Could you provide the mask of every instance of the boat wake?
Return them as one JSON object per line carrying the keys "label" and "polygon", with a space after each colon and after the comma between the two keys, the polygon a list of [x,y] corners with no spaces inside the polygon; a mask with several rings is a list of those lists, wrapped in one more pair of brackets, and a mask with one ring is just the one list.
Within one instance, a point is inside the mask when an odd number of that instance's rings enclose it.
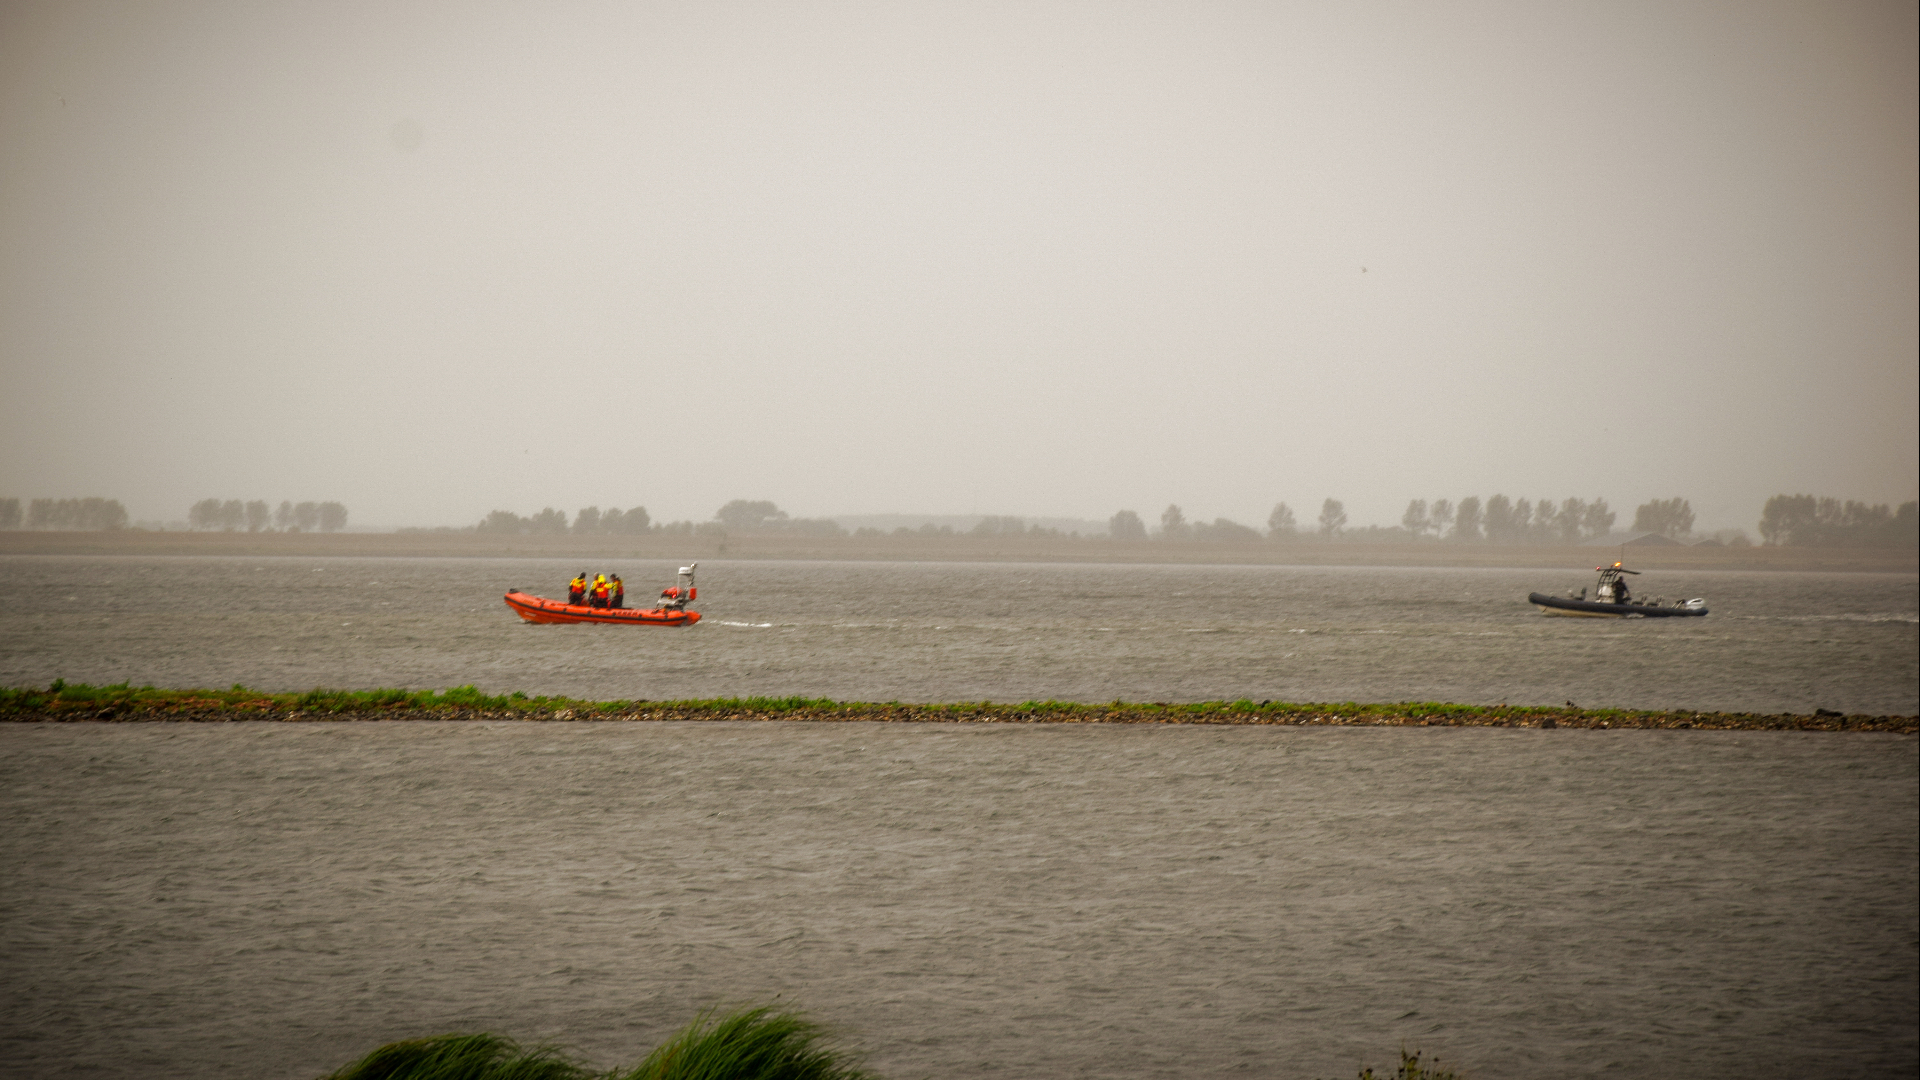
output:
{"label": "boat wake", "polygon": [[1896,613],[1839,613],[1834,614],[1771,616],[1778,621],[1798,622],[1844,622],[1920,624],[1920,616]]}

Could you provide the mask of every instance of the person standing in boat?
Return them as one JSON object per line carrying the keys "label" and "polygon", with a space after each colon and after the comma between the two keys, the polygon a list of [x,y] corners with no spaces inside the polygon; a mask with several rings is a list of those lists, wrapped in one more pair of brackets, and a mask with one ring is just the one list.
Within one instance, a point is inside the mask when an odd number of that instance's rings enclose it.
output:
{"label": "person standing in boat", "polygon": [[605,574],[600,574],[595,577],[591,591],[590,606],[596,608],[607,608],[609,599],[609,587]]}
{"label": "person standing in boat", "polygon": [[588,583],[584,569],[569,584],[568,604],[579,605],[585,602]]}
{"label": "person standing in boat", "polygon": [[618,573],[610,576],[611,599],[609,607],[614,608],[624,608],[624,585]]}

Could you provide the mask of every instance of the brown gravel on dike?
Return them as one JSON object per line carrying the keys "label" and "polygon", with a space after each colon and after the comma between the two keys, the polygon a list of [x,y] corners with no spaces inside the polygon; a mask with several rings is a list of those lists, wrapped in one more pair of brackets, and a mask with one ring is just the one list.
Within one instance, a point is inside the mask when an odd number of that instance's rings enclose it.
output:
{"label": "brown gravel on dike", "polygon": [[812,722],[1165,724],[1399,727],[1407,726],[1739,730],[1768,731],[1862,731],[1920,734],[1920,718],[1909,716],[1857,716],[1672,712],[1660,713],[1605,713],[1569,710],[1548,713],[1498,709],[1463,713],[1266,711],[1222,711],[1201,713],[1121,707],[1058,711],[985,706],[862,705],[765,711],[636,703],[609,710],[577,709],[394,708],[336,712],[290,710],[262,702],[257,706],[188,701],[155,706],[117,707],[80,703],[0,714],[0,722],[29,723],[114,722],[389,722],[422,721],[626,722],[639,721],[771,721]]}

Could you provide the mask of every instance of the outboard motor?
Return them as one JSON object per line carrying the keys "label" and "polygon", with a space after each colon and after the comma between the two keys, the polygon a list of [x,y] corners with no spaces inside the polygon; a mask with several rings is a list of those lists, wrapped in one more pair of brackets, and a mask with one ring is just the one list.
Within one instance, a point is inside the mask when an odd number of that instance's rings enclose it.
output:
{"label": "outboard motor", "polygon": [[673,610],[683,610],[687,603],[697,599],[697,589],[694,585],[694,572],[698,562],[680,568],[678,572],[679,583],[662,591],[661,596],[661,608]]}

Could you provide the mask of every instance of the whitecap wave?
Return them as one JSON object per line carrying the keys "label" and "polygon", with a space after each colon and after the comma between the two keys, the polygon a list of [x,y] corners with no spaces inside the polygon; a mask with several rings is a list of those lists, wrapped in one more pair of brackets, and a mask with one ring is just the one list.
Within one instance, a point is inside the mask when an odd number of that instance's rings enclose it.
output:
{"label": "whitecap wave", "polygon": [[1900,613],[1836,613],[1828,614],[1774,616],[1781,621],[1806,622],[1847,622],[1920,624],[1920,615]]}

